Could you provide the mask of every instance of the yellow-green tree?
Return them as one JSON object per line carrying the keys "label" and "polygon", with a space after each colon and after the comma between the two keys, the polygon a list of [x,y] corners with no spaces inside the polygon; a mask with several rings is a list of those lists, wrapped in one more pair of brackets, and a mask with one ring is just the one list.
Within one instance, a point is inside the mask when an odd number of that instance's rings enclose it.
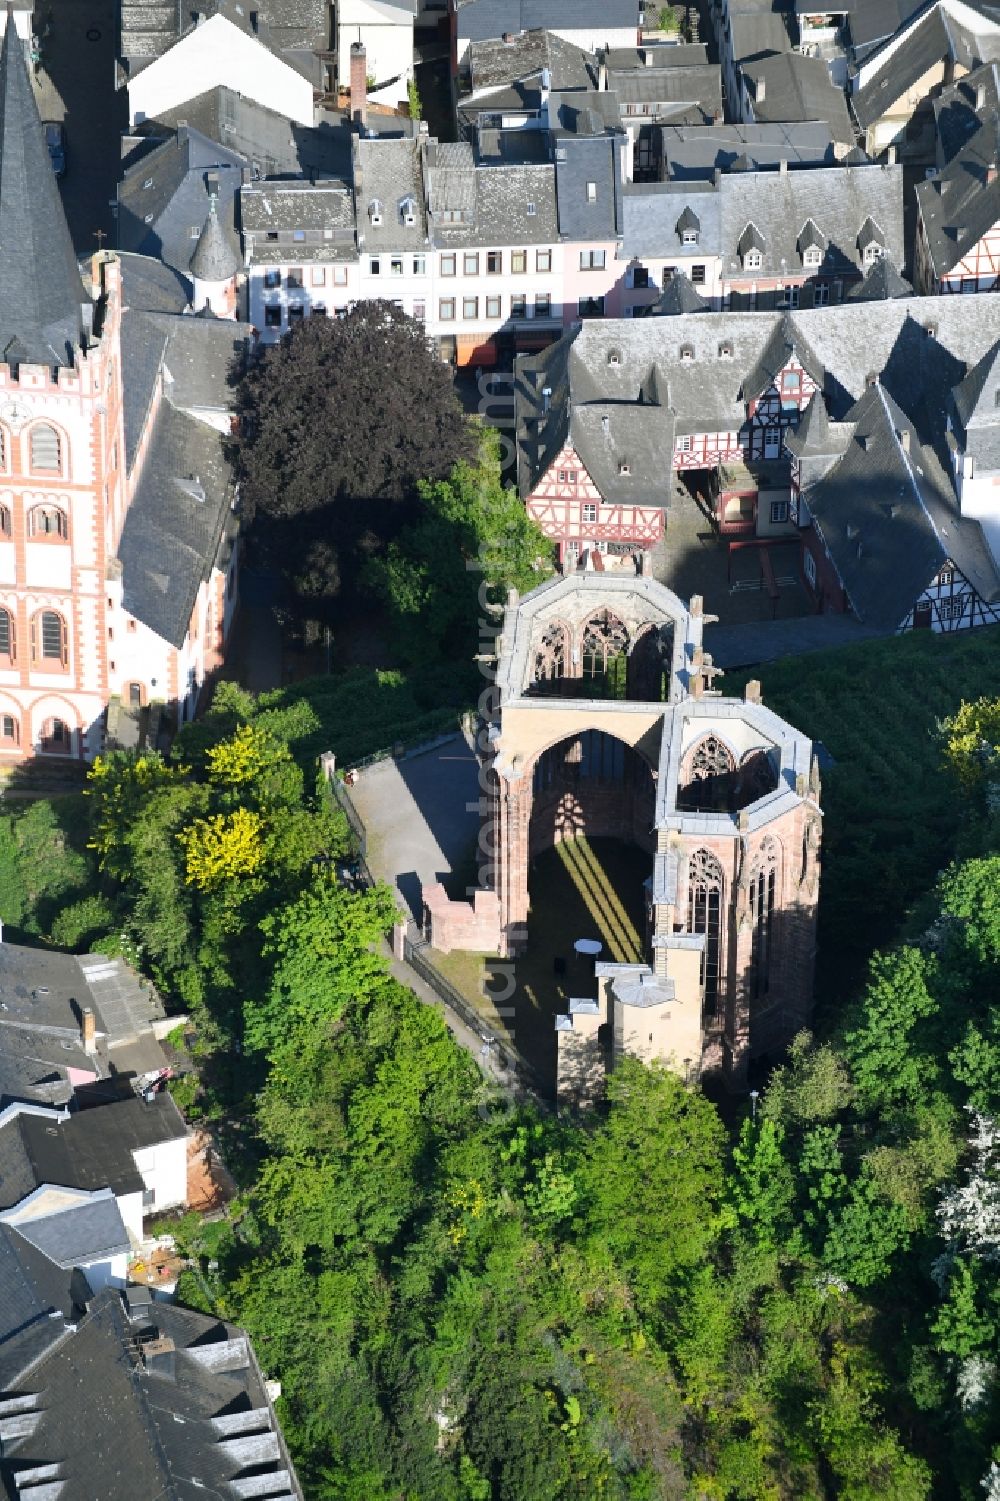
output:
{"label": "yellow-green tree", "polygon": [[1000,699],[984,697],[971,702],[963,701],[955,715],[942,721],[941,728],[945,744],[945,760],[967,790],[973,790],[982,785],[990,776],[1000,773]]}
{"label": "yellow-green tree", "polygon": [[218,814],[197,820],[178,835],[185,852],[185,881],[203,892],[216,891],[225,884],[250,878],[259,873],[265,861],[264,827],[262,818],[253,810],[238,808],[230,814]]}

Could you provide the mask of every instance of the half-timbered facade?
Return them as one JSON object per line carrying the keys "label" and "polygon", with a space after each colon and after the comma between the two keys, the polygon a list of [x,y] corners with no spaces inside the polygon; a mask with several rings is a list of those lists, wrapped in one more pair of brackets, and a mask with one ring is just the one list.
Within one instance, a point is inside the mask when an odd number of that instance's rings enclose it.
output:
{"label": "half-timbered facade", "polygon": [[[587,324],[538,357],[518,361],[515,388],[519,484],[527,505],[552,537],[582,538],[594,518],[629,530],[628,547],[643,547],[646,522],[657,539],[663,534],[662,515],[643,517],[646,507],[665,508],[678,473],[711,507],[721,535],[741,540],[800,538],[802,580],[820,611],[849,612],[881,631],[965,629],[993,620],[1000,605],[1000,300],[886,298],[791,314],[680,314],[668,318]],[[630,500],[641,504],[627,519],[620,509],[623,485],[634,486]],[[964,369],[967,377],[953,390],[955,371]],[[938,455],[951,451],[950,470]]]}
{"label": "half-timbered facade", "polygon": [[556,543],[559,561],[564,568],[572,569],[581,564],[607,569],[623,565],[633,569],[635,554],[650,549],[662,538],[664,530],[664,506],[639,506],[605,501],[573,446],[567,443],[560,451],[527,498],[527,512],[547,536]]}

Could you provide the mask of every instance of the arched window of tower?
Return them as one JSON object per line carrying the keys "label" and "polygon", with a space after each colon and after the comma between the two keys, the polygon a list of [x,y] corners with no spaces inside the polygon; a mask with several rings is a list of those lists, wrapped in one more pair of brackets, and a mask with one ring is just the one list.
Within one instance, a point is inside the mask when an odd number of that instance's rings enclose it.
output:
{"label": "arched window of tower", "polygon": [[625,694],[629,643],[628,631],[622,621],[607,609],[597,612],[586,624],[583,633],[582,667],[584,679],[588,680],[584,690],[585,695],[591,697],[624,698]]}

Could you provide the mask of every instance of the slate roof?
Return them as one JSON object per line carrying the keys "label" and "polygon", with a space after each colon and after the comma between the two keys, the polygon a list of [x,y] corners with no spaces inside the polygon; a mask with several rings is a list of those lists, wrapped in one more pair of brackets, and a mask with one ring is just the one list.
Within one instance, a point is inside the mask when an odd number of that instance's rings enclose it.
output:
{"label": "slate roof", "polygon": [[0,1209],[11,1209],[44,1183],[91,1193],[108,1187],[117,1195],[140,1192],[144,1184],[133,1159],[134,1151],[187,1137],[187,1128],[171,1096],[163,1089],[149,1102],[134,1096],[75,1112],[61,1120],[15,1107],[0,1114]]}
{"label": "slate roof", "polygon": [[302,1493],[266,1395],[261,1374],[245,1333],[232,1325],[160,1301],[129,1313],[118,1290],[108,1288],[88,1299],[86,1311],[69,1330],[59,1320],[59,1341],[7,1391],[19,1399],[13,1411],[23,1415],[4,1442],[4,1469],[9,1476],[13,1467],[48,1465],[60,1501],[154,1497],[167,1501],[197,1501],[205,1496],[244,1498],[266,1495],[276,1501],[301,1501]]}
{"label": "slate roof", "polygon": [[718,123],[700,126],[663,125],[659,127],[660,149],[664,177],[671,180],[711,179],[716,170],[723,172],[733,169],[738,158],[747,158],[752,169],[776,168],[783,160],[792,168],[835,164],[829,127],[822,120],[790,123],[740,124]]}
{"label": "slate roof", "polygon": [[[675,433],[738,431],[745,422],[747,394],[773,369],[783,350],[792,347],[809,370],[820,376],[836,451],[846,439],[839,425],[865,393],[871,373],[879,373],[882,389],[904,412],[937,462],[935,483],[947,493],[945,413],[951,391],[1000,338],[1000,298],[916,298],[870,301],[792,313],[711,313],[624,320],[588,320],[539,356],[518,359],[515,374],[519,483],[522,494],[529,494],[565,442],[575,410],[596,403],[637,403],[638,395],[672,413]],[[953,559],[988,599],[995,588],[993,568],[976,522],[962,523],[956,543],[964,557]],[[549,390],[547,414],[542,391]]]}
{"label": "slate roof", "polygon": [[696,106],[708,122],[722,115],[722,88],[720,71],[717,65],[705,63],[699,66],[640,68],[627,72],[609,68],[608,87],[621,103],[644,103],[665,114],[673,114],[677,107]]}
{"label": "slate roof", "polygon": [[847,416],[855,429],[842,457],[803,497],[848,595],[852,609],[863,623],[894,629],[902,624],[917,598],[947,560],[951,560],[986,602],[1000,597],[1000,580],[977,522],[961,518],[947,475],[936,453],[921,443],[913,423],[878,381],[869,388]]}
{"label": "slate roof", "polygon": [[733,13],[730,18],[732,58],[741,68],[752,59],[789,52],[791,44],[787,22],[783,14],[757,10],[752,13]]}
{"label": "slate roof", "polygon": [[634,28],[638,32],[639,6],[636,0],[457,0],[457,38],[473,41],[501,37],[506,33],[514,33],[537,28],[556,29],[562,31]]}
{"label": "slate roof", "polygon": [[593,82],[590,68],[594,61],[591,53],[542,28],[533,28],[506,41],[497,36],[471,43],[464,61],[469,70],[473,94],[499,88],[530,77],[539,76],[543,67],[549,70],[549,87],[555,89],[590,88]]}
{"label": "slate roof", "polygon": [[[943,91],[933,102],[940,153],[944,162],[950,162],[967,143],[1000,109],[1000,71],[996,62],[990,62],[969,73],[950,88]],[[977,110],[977,94],[982,90],[983,106]]]}
{"label": "slate roof", "polygon": [[[631,184],[625,187],[622,197],[622,242],[621,253],[624,258],[690,258],[693,262],[721,254],[721,223],[719,194],[710,184],[685,183]],[[699,222],[699,236],[697,245],[684,245],[677,226],[684,212],[689,208],[695,213]]]}
{"label": "slate roof", "polygon": [[[564,239],[586,241],[614,240],[622,230],[621,184],[617,161],[617,143],[614,137],[563,138],[556,147],[556,191],[560,234]],[[588,185],[591,181],[597,186],[594,202],[588,200]]]}
{"label": "slate roof", "polygon": [[845,7],[848,14],[848,23],[854,56],[857,61],[870,54],[877,46],[891,38],[899,28],[926,4],[926,0],[851,0]]}
{"label": "slate roof", "polygon": [[904,298],[914,296],[914,290],[910,283],[900,274],[889,255],[881,255],[869,268],[861,281],[850,288],[845,295],[845,300],[850,302]]}
{"label": "slate roof", "polygon": [[[164,1012],[156,994],[121,962],[100,956],[73,956],[0,941],[0,1106],[16,1100],[52,1106],[66,1103],[74,1094],[66,1070],[75,1069],[81,1078],[92,1076],[102,1082],[87,1086],[87,1093],[118,1097],[122,1081],[114,1078],[164,1067],[165,1057],[150,1027]],[[98,1045],[95,1055],[83,1052],[80,1031],[82,1007],[90,1005],[97,1019]]]}
{"label": "slate roof", "polygon": [[669,277],[663,290],[653,307],[654,314],[658,316],[673,316],[708,311],[710,306],[698,293],[686,275],[680,274]]}
{"label": "slate roof", "polygon": [[16,1213],[3,1215],[12,1230],[55,1266],[65,1271],[129,1253],[131,1245],[114,1192],[109,1188],[92,1194],[81,1194],[72,1202],[60,1206],[55,1212],[38,1216],[20,1216]]}
{"label": "slate roof", "polygon": [[0,243],[0,358],[12,364],[31,362],[49,366],[73,366],[75,350],[80,347],[83,324],[82,305],[88,301],[62,206],[26,64],[24,49],[9,11],[0,56],[0,216],[4,225]]}
{"label": "slate roof", "polygon": [[[825,60],[790,51],[742,63],[741,68],[752,95],[754,116],[759,121],[821,121],[828,125],[833,141],[850,146],[854,144],[855,134],[842,90],[833,84]],[[760,97],[762,81],[766,87],[765,98]]]}
{"label": "slate roof", "polygon": [[474,176],[475,198],[474,223],[468,226],[434,225],[432,243],[441,249],[489,245],[553,244],[559,238],[555,168],[551,165],[477,166]]}
{"label": "slate roof", "polygon": [[945,276],[954,269],[1000,219],[1000,179],[989,180],[989,171],[997,167],[1000,128],[990,117],[935,178],[917,184],[916,191],[919,213],[933,270],[937,276]]}
{"label": "slate roof", "polygon": [[[361,138],[355,140],[354,175],[355,208],[359,238],[367,252],[374,253],[379,250],[421,250],[427,245],[428,229],[423,180],[422,150],[419,142],[410,140],[370,140]],[[415,222],[412,227],[404,224],[400,206],[406,197],[413,201]],[[382,225],[372,223],[372,205],[376,200],[381,206]]]}
{"label": "slate roof", "polygon": [[952,390],[950,403],[959,436],[964,437],[965,450],[972,454],[977,466],[987,471],[1000,469],[1000,340],[997,341],[969,371],[965,378]]}
{"label": "slate roof", "polygon": [[209,200],[209,209],[202,231],[190,260],[191,277],[210,282],[223,282],[231,280],[237,273],[239,262],[231,241],[222,226],[216,208],[216,198],[213,194]]}
{"label": "slate roof", "polygon": [[189,279],[191,259],[207,217],[210,197],[215,194],[218,218],[234,255],[237,241],[234,225],[234,205],[244,163],[241,155],[190,129],[182,129],[175,137],[159,145],[127,169],[119,186],[118,244],[121,249],[161,260]]}
{"label": "slate roof", "polygon": [[763,237],[761,278],[801,272],[802,262],[797,243],[803,224],[811,218],[828,239],[828,249],[817,275],[857,274],[863,268],[863,236],[869,219],[878,228],[887,251],[899,265],[905,258],[903,211],[903,168],[899,166],[830,167],[787,173],[729,173],[719,183],[721,206],[721,251],[724,264],[734,276],[743,273],[738,245],[748,223],[754,223]]}
{"label": "slate roof", "polygon": [[[187,415],[165,399],[156,412],[152,434],[134,497],[127,513],[117,553],[123,569],[123,608],[176,648],[183,647],[199,586],[208,578],[223,548],[234,485],[222,435],[213,427]],[[224,324],[188,319],[193,328],[227,330]]]}
{"label": "slate roof", "polygon": [[912,29],[909,34],[873,72],[867,82],[851,94],[852,109],[862,128],[867,128],[888,111],[904,95],[941,59],[948,56],[950,48],[948,31],[938,5],[934,5]]}
{"label": "slate roof", "polygon": [[[138,132],[155,138],[167,132],[193,131],[239,156],[252,173],[253,180],[301,174],[345,178],[350,177],[351,145],[355,132],[345,123],[332,123],[327,117],[319,127],[309,129],[227,88],[215,87],[137,127]],[[372,116],[370,122],[381,127],[389,117]],[[411,122],[397,120],[400,135],[405,133]]]}
{"label": "slate roof", "polygon": [[253,9],[237,0],[202,0],[197,12],[166,0],[121,0],[120,35],[121,58],[131,78],[164,54],[183,36],[195,29],[198,15],[206,19],[219,15],[243,33],[256,38],[268,50],[315,83],[320,81],[319,63],[314,54],[330,45],[327,0],[258,0]]}
{"label": "slate roof", "polygon": [[753,366],[745,375],[742,390],[743,400],[747,402],[757,398],[767,390],[793,357],[810,376],[816,385],[822,389],[824,378],[823,366],[801,330],[787,313],[773,326]]}

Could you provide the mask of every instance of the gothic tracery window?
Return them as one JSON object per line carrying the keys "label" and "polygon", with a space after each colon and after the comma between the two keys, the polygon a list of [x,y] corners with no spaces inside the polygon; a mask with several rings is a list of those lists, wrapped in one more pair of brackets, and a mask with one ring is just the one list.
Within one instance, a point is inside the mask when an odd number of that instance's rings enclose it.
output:
{"label": "gothic tracery window", "polygon": [[706,1015],[714,1015],[719,1006],[723,872],[719,860],[707,850],[699,849],[692,854],[688,863],[688,932],[705,934],[706,942],[702,957],[702,979],[704,990],[704,1006]]}
{"label": "gothic tracery window", "polygon": [[773,948],[777,855],[773,841],[767,839],[762,846],[759,859],[752,871],[750,881],[750,907],[752,930],[750,981],[750,995],[752,1000],[765,1000],[769,993],[771,961]]}
{"label": "gothic tracery window", "polygon": [[603,610],[592,617],[584,628],[582,657],[583,675],[595,684],[602,683],[608,695],[614,697],[624,697],[627,656],[629,648],[628,632],[623,623],[609,610]]}
{"label": "gothic tracery window", "polygon": [[735,768],[734,758],[720,738],[713,734],[707,734],[688,756],[687,773],[678,792],[678,807],[690,810],[702,809],[707,810],[728,808],[732,793]]}
{"label": "gothic tracery window", "polygon": [[564,678],[567,655],[567,634],[563,625],[551,624],[546,629],[542,637],[535,655],[533,678],[534,683],[545,683]]}

